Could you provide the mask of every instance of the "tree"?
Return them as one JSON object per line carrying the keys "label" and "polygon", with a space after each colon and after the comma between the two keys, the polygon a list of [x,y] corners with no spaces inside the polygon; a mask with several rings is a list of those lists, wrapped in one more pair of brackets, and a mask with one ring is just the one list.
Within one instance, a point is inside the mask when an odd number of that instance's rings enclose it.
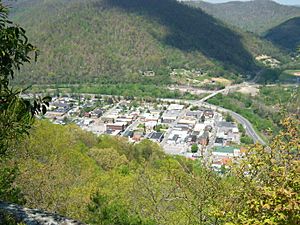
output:
{"label": "tree", "polygon": [[110,202],[107,197],[97,193],[92,197],[92,201],[89,206],[89,210],[90,214],[89,224],[104,225],[154,225],[154,222],[150,220],[142,218],[135,213],[130,213],[127,207],[117,202]]}
{"label": "tree", "polygon": [[198,149],[198,145],[197,144],[193,144],[191,147],[191,152],[193,153],[197,153],[199,148]]}
{"label": "tree", "polygon": [[0,167],[1,165],[0,174],[0,199],[8,201],[20,202],[22,198],[19,196],[19,192],[13,186],[15,175],[18,173],[16,167],[13,168],[6,166],[5,162],[10,153],[14,152],[15,143],[26,134],[27,134],[33,121],[33,115],[40,112],[46,113],[46,107],[52,99],[48,97],[35,100],[32,103],[28,100],[23,99],[19,96],[21,91],[15,89],[10,86],[10,82],[14,77],[14,71],[19,70],[23,64],[31,61],[30,53],[37,52],[34,46],[29,43],[24,29],[13,24],[8,18],[8,10],[0,0]]}
{"label": "tree", "polygon": [[225,118],[226,122],[233,122],[234,120],[232,116],[228,113],[227,113]]}
{"label": "tree", "polygon": [[299,174],[300,170],[300,145],[300,120],[293,118],[288,118],[283,120],[281,124],[284,129],[274,139],[270,145],[266,147],[258,144],[248,150],[242,160],[232,168],[232,174],[239,182],[232,194],[231,200],[234,200],[236,209],[230,212],[226,213],[227,217],[227,221],[231,221],[234,224],[268,224],[272,225],[289,224],[300,224],[300,178]]}

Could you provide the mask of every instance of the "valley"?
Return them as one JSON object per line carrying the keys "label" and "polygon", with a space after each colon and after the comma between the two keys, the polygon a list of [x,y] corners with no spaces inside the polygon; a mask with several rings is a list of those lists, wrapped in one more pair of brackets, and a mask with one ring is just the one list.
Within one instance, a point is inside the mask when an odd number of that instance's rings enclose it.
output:
{"label": "valley", "polygon": [[281,5],[271,0],[233,1],[214,5],[203,1],[150,0],[0,0],[0,224],[7,225],[86,225],[238,225],[242,224],[269,225],[300,225],[299,175],[300,167],[300,58],[300,7]]}

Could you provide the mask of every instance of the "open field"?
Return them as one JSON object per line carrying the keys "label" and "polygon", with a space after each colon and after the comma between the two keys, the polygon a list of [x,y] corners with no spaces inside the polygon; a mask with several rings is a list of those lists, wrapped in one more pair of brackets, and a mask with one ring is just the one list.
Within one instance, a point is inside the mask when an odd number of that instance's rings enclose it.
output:
{"label": "open field", "polygon": [[300,69],[298,70],[289,70],[283,71],[286,73],[293,76],[299,76],[300,78]]}

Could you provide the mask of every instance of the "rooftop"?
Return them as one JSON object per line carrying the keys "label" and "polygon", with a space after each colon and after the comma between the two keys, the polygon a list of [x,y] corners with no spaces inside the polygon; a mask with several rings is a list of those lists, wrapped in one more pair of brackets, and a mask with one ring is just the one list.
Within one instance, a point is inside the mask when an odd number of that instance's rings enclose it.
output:
{"label": "rooftop", "polygon": [[214,152],[225,153],[229,153],[233,154],[235,150],[240,150],[236,148],[231,146],[221,146],[219,147],[215,147],[213,151]]}

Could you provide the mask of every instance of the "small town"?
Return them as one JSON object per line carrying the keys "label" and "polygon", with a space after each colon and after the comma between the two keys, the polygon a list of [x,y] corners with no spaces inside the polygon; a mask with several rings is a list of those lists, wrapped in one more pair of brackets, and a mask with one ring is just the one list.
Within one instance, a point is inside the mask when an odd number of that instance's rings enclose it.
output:
{"label": "small town", "polygon": [[229,225],[300,225],[300,0],[68,0],[0,0],[0,225]]}
{"label": "small town", "polygon": [[232,159],[240,155],[240,132],[237,125],[229,116],[208,108],[203,108],[182,103],[173,103],[169,101],[159,100],[155,102],[151,102],[123,99],[120,97],[98,96],[85,96],[62,97],[54,97],[53,100],[45,117],[49,119],[54,123],[63,125],[71,123],[76,124],[84,130],[92,132],[98,135],[104,135],[121,136],[128,139],[129,142],[137,143],[144,139],[148,139],[155,142],[159,143],[167,154],[176,155],[181,155],[193,159],[201,158],[210,163],[217,170],[226,165]]}

